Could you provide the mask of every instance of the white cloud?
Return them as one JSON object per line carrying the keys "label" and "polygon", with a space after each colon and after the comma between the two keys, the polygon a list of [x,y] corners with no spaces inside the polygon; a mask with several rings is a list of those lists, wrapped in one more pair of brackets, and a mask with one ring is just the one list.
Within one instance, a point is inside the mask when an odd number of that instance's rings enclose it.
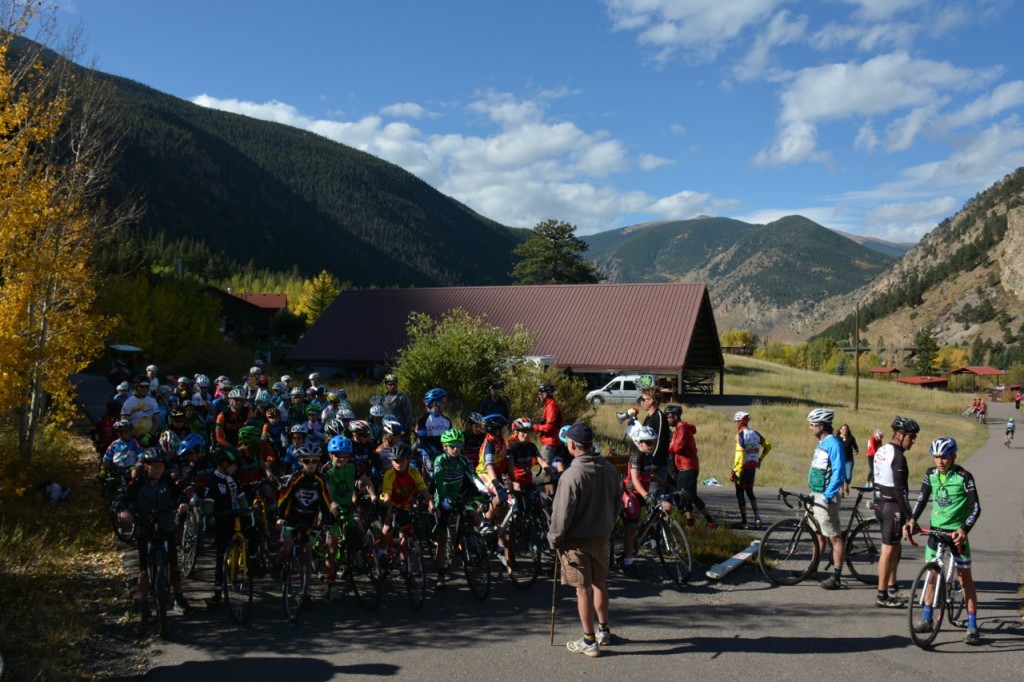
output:
{"label": "white cloud", "polygon": [[913,44],[914,39],[921,29],[920,25],[901,22],[887,22],[872,24],[847,24],[836,22],[829,22],[824,27],[810,35],[808,42],[813,48],[822,52],[832,52],[850,43],[863,52],[874,52],[884,49],[908,50]]}
{"label": "white cloud", "polygon": [[1024,81],[1018,80],[1001,84],[990,92],[965,105],[958,111],[944,118],[943,123],[953,128],[969,125],[983,119],[991,118],[1008,109],[1024,105]]}
{"label": "white cloud", "polygon": [[[304,129],[395,163],[438,189],[505,225],[530,226],[550,217],[573,220],[582,235],[618,227],[624,215],[649,214],[671,218],[688,218],[734,205],[735,201],[715,199],[711,194],[683,191],[662,199],[640,191],[623,191],[604,183],[613,175],[630,170],[650,170],[676,162],[672,159],[648,153],[632,155],[626,145],[605,131],[587,132],[571,122],[549,120],[542,102],[518,99],[507,93],[485,92],[465,107],[468,111],[485,119],[495,130],[483,135],[449,134],[427,134],[407,121],[390,121],[374,114],[350,121],[309,118],[290,105],[276,101],[258,103],[200,95],[193,100],[196,104],[282,123]],[[382,115],[413,115],[418,109],[405,103],[382,108]]]}
{"label": "white cloud", "polygon": [[411,102],[400,102],[380,108],[380,113],[385,116],[396,118],[408,118],[417,119],[425,117],[436,117],[436,114],[431,113],[419,104]]}
{"label": "white cloud", "polygon": [[854,144],[855,149],[862,149],[872,153],[879,141],[872,124],[869,120],[859,128]]}
{"label": "white cloud", "polygon": [[767,208],[741,214],[736,214],[729,216],[735,219],[752,224],[758,224],[765,225],[787,216],[796,215],[803,216],[823,226],[835,229],[850,230],[851,226],[848,216],[835,206],[808,206],[795,208]]}
{"label": "white cloud", "polygon": [[642,44],[664,49],[663,54],[669,54],[679,47],[700,58],[711,58],[728,43],[736,39],[743,30],[762,21],[788,0],[605,0],[615,30],[638,31],[638,41]]}
{"label": "white cloud", "polygon": [[861,231],[893,242],[915,242],[932,229],[943,219],[954,214],[958,208],[957,201],[952,196],[941,196],[926,202],[906,203],[890,203],[879,205],[867,211],[864,216]]}
{"label": "white cloud", "polygon": [[866,20],[870,20],[887,19],[898,13],[922,4],[924,0],[843,0],[844,3],[857,6],[857,15]]}
{"label": "white cloud", "polygon": [[911,147],[916,137],[929,122],[935,118],[936,108],[932,106],[914,108],[906,115],[890,123],[886,130],[887,140],[886,150],[890,152],[904,150]]}
{"label": "white cloud", "polygon": [[[977,70],[958,67],[949,63],[915,58],[903,52],[877,56],[862,63],[852,62],[804,68],[797,72],[781,96],[782,109],[779,115],[780,130],[771,146],[756,155],[754,162],[761,166],[793,164],[802,162],[827,160],[829,155],[816,149],[818,123],[857,115],[868,116],[891,113],[902,109],[932,106],[943,97],[944,91],[961,91],[979,87],[997,75],[998,69]],[[891,139],[897,145],[916,135],[919,130],[912,128],[917,119],[912,118],[896,131],[904,134]]]}
{"label": "white cloud", "polygon": [[770,60],[772,47],[796,42],[804,36],[808,22],[808,16],[800,16],[790,22],[788,10],[781,10],[774,15],[765,30],[758,34],[753,45],[743,60],[732,69],[734,74],[740,81],[751,80],[760,76],[768,67]]}

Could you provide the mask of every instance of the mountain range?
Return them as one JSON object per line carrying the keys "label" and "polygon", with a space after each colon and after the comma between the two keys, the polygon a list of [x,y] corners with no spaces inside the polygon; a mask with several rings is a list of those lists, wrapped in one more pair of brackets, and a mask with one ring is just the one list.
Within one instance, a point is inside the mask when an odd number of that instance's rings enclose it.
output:
{"label": "mountain range", "polygon": [[[324,268],[360,287],[508,284],[514,258],[512,251],[527,235],[527,229],[504,226],[481,215],[396,166],[359,150],[295,128],[202,107],[123,78],[93,71],[96,78],[109,85],[126,134],[110,202],[140,196],[146,211],[121,239],[121,250],[147,251],[152,259],[210,276],[244,265],[311,276]],[[763,226],[715,216],[635,225],[584,237],[590,257],[612,281],[706,281],[720,330],[740,327],[777,340],[805,340],[815,334],[851,337],[853,305],[862,305],[862,325],[868,335],[905,338],[925,323],[935,327],[941,339],[1012,337],[1024,291],[1024,218],[1021,214],[1024,171],[1018,171],[968,202],[960,213],[945,220],[914,247],[838,233],[800,216],[788,216]]]}

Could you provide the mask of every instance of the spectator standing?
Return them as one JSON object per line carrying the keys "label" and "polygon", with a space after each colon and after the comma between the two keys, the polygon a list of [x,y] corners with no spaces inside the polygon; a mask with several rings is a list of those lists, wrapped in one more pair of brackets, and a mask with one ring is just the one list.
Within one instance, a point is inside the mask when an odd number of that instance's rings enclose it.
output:
{"label": "spectator standing", "polygon": [[398,390],[396,374],[387,374],[384,378],[385,390],[383,406],[385,411],[384,416],[390,416],[397,421],[406,429],[410,429],[413,424],[413,411],[411,402],[407,395]]}
{"label": "spectator standing", "polygon": [[660,409],[660,396],[658,390],[653,387],[644,388],[641,395],[641,403],[647,414],[643,422],[644,426],[650,428],[657,434],[658,438],[653,454],[653,459],[655,467],[655,475],[670,483],[674,483],[675,473],[669,471],[669,446],[671,439],[671,430],[664,414]]}
{"label": "spectator standing", "polygon": [[583,630],[582,639],[567,642],[568,651],[596,658],[601,654],[599,647],[611,644],[609,621],[609,599],[606,581],[609,567],[608,538],[616,519],[622,508],[622,490],[620,478],[611,462],[594,452],[592,429],[584,423],[575,423],[566,431],[566,445],[575,460],[562,476],[554,497],[548,539],[551,546],[557,550],[562,569],[562,583],[576,588],[578,612]]}
{"label": "spectator standing", "polygon": [[866,453],[867,461],[867,485],[873,484],[874,478],[874,457],[877,451],[882,445],[884,434],[881,429],[876,429],[868,442]]}
{"label": "spectator standing", "polygon": [[499,380],[495,380],[490,383],[488,395],[480,404],[477,411],[481,415],[500,414],[509,422],[511,422],[509,405],[501,393],[503,389],[503,382]]}
{"label": "spectator standing", "polygon": [[697,483],[699,479],[699,463],[697,446],[695,442],[696,426],[681,420],[682,408],[678,405],[668,405],[664,411],[669,427],[673,428],[669,451],[673,459],[673,464],[677,472],[676,481],[678,489],[685,493],[681,501],[687,526],[694,526],[693,506],[704,516],[708,531],[714,531],[717,527],[717,522],[706,509],[706,505],[697,493]]}
{"label": "spectator standing", "polygon": [[1020,409],[1020,404],[1022,397],[1021,391],[1017,390],[1014,396],[1015,405],[1015,409],[1019,411]]}
{"label": "spectator standing", "polygon": [[859,453],[858,445],[856,439],[850,430],[849,425],[844,423],[840,427],[837,435],[843,447],[844,455],[844,473],[845,477],[842,494],[845,496],[849,495],[849,487],[852,480],[852,474],[856,457]]}
{"label": "spectator standing", "polygon": [[831,542],[833,574],[818,584],[824,589],[833,590],[842,589],[841,575],[845,554],[845,547],[839,519],[840,491],[845,478],[843,449],[839,440],[833,433],[834,411],[819,408],[811,411],[807,418],[812,436],[818,441],[808,474],[808,484],[814,498],[814,517],[821,529],[817,539],[823,556],[827,548],[826,538]]}
{"label": "spectator standing", "polygon": [[534,430],[540,441],[540,451],[541,457],[546,463],[551,464],[559,444],[559,430],[563,424],[563,418],[559,404],[554,397],[555,388],[550,382],[544,382],[538,385],[538,392],[542,407],[541,415],[534,423]]}

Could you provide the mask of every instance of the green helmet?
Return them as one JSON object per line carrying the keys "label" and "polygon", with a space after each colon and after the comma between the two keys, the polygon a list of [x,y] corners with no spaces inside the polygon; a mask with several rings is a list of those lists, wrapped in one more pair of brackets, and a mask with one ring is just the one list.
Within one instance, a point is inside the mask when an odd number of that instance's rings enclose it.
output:
{"label": "green helmet", "polygon": [[261,430],[254,426],[249,425],[241,428],[238,432],[238,442],[244,445],[248,446],[256,444],[261,438]]}
{"label": "green helmet", "polygon": [[442,445],[461,445],[464,441],[464,435],[462,431],[456,428],[450,428],[443,433],[440,438]]}

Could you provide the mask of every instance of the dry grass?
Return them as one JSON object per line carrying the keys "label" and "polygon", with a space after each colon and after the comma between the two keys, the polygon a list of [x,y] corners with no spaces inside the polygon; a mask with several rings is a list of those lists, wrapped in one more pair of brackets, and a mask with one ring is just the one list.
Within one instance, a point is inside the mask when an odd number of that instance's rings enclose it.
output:
{"label": "dry grass", "polygon": [[[86,438],[50,444],[24,469],[4,442],[0,447],[0,481],[4,485],[0,507],[0,642],[6,663],[5,680],[48,680],[93,679],[105,673],[97,668],[113,664],[119,673],[130,670],[130,660],[120,651],[110,652],[117,637],[110,632],[124,623],[131,601],[120,547],[113,545],[113,535],[106,525],[98,488],[94,486],[97,459]],[[35,489],[43,480],[55,480],[72,488],[71,501],[52,506]]]}
{"label": "dry grass", "polygon": [[[862,455],[854,464],[854,481],[867,480],[863,451],[874,428],[881,428],[888,435],[888,426],[896,414],[914,418],[923,426],[918,445],[907,452],[914,481],[931,464],[926,449],[931,440],[941,436],[952,436],[958,441],[964,460],[988,438],[987,428],[961,416],[961,412],[969,403],[971,394],[954,394],[872,379],[861,379],[859,410],[854,412],[854,379],[791,368],[741,356],[727,356],[726,394],[751,396],[751,406],[739,408],[751,412],[751,425],[772,443],[773,449],[758,474],[757,485],[805,489],[808,465],[815,443],[807,430],[806,413],[814,407],[827,407],[836,410],[836,426],[846,422],[859,443]],[[724,483],[728,481],[735,450],[735,428],[732,418],[733,409],[686,405],[683,418],[696,426],[702,478],[713,476]],[[620,453],[630,451],[622,428],[613,416],[624,406],[602,406],[592,422],[606,451],[613,448]]]}

